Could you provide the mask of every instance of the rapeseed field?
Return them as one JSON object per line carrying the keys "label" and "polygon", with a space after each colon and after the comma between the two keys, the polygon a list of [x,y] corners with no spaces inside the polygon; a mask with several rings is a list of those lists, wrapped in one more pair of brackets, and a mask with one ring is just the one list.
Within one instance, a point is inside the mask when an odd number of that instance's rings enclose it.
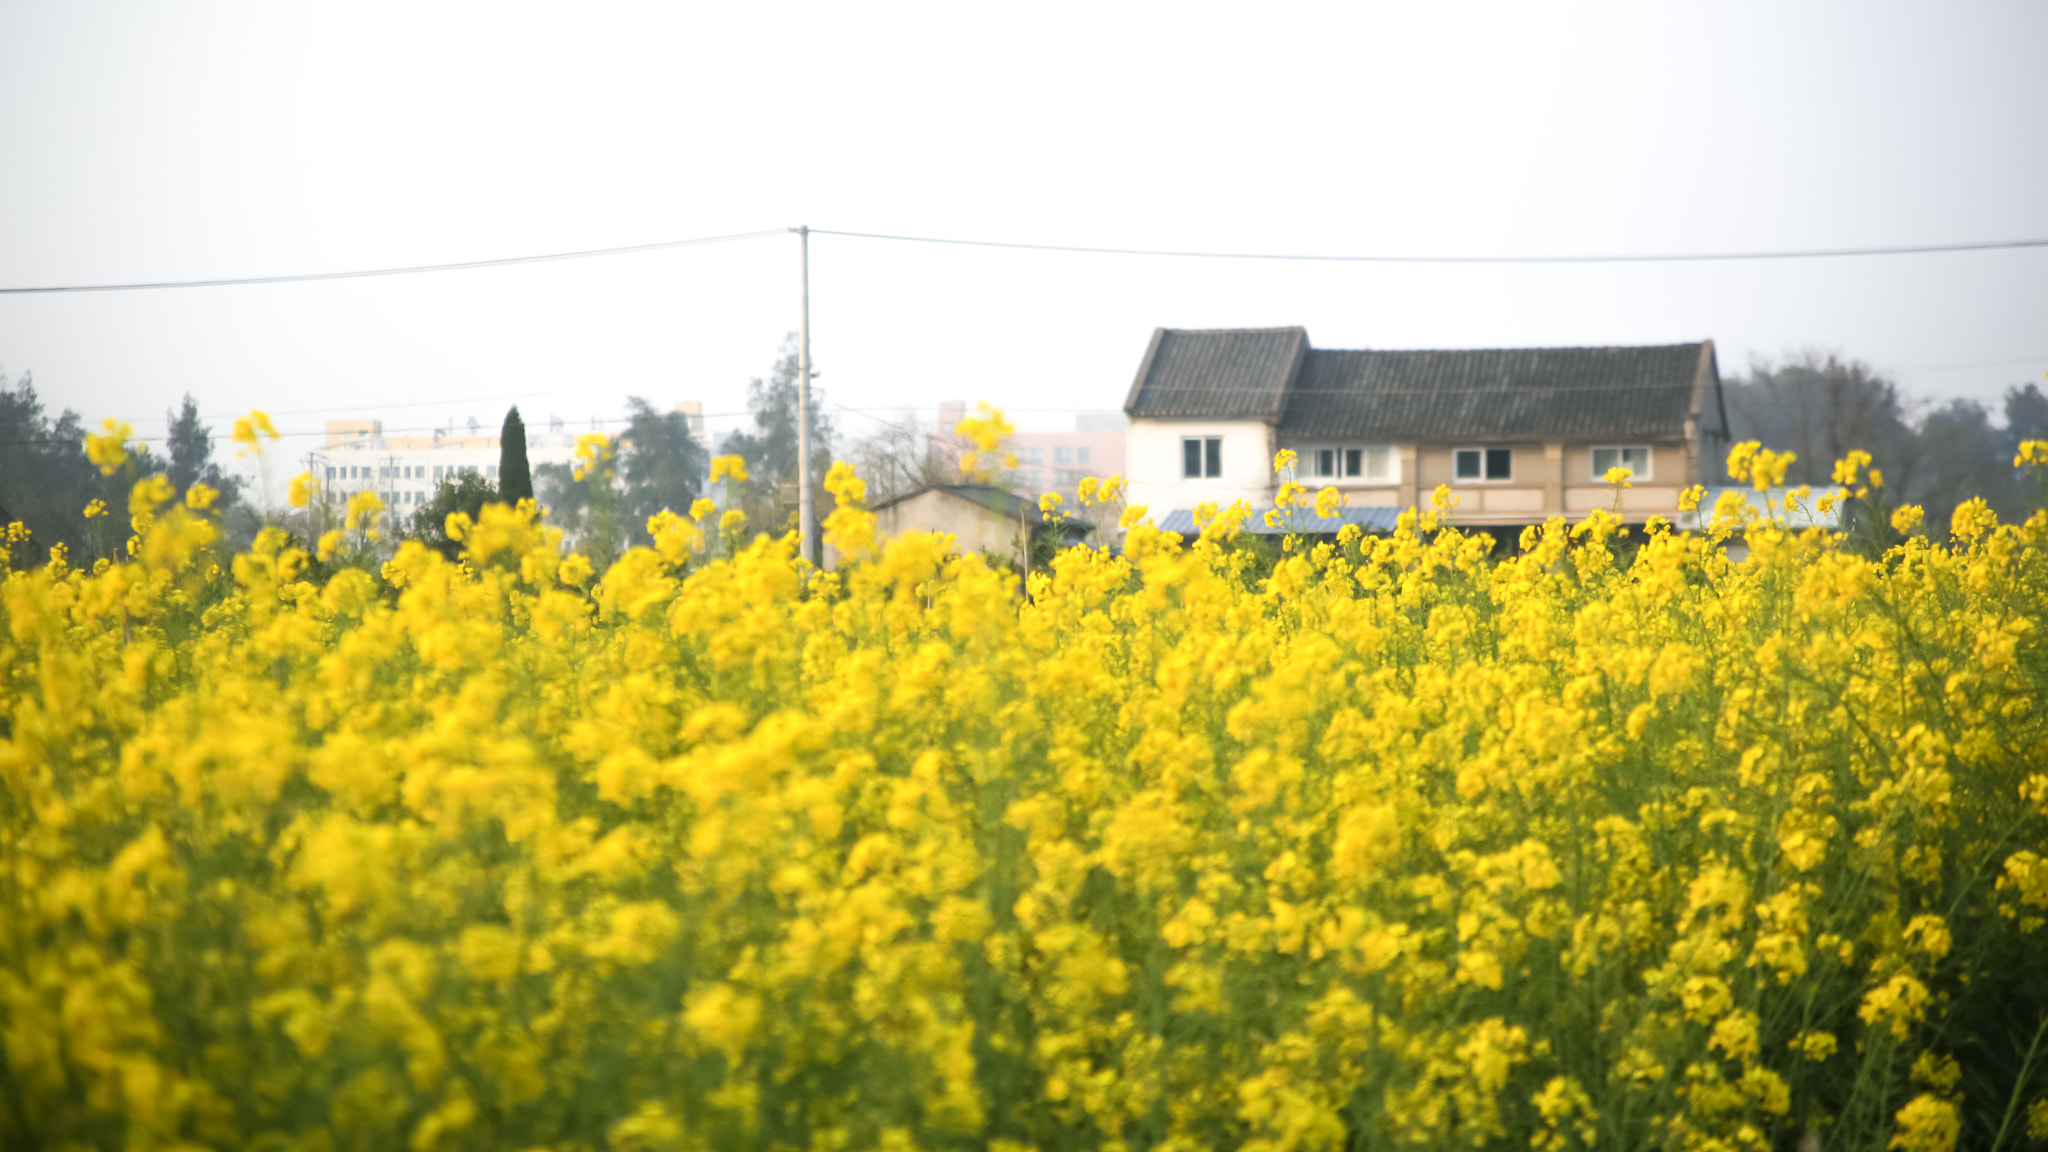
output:
{"label": "rapeseed field", "polygon": [[[705,505],[651,522],[653,542],[596,573],[529,504],[450,524],[459,562],[409,542],[379,566],[339,562],[379,524],[373,500],[318,543],[266,530],[245,555],[220,555],[204,492],[137,485],[127,560],[11,572],[0,598],[0,1148],[23,1149],[1086,1150],[2019,1148],[2048,1142],[2048,512],[2015,526],[1965,504],[1945,544],[1920,534],[1882,552],[1835,532],[1781,529],[1733,501],[1695,534],[1659,525],[1628,545],[1612,516],[1532,528],[1505,559],[1430,510],[1385,536],[1296,541],[1264,563],[1238,536],[1253,508],[1207,509],[1197,539],[1165,536],[1130,508],[1122,553],[1076,546],[1020,581],[938,536],[878,540],[857,478],[839,468],[828,533],[848,562],[822,573]],[[1730,463],[1764,487],[1784,462],[1748,445]],[[1868,486],[1867,459],[1849,459],[1837,479]]]}

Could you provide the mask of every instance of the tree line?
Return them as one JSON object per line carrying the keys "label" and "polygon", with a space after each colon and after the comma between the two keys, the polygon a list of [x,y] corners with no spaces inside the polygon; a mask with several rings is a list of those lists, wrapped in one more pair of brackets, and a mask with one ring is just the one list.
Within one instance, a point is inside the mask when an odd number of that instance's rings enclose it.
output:
{"label": "tree line", "polygon": [[1914,401],[1888,376],[1864,362],[1809,350],[1777,362],[1758,361],[1747,374],[1725,382],[1723,390],[1733,441],[1758,440],[1768,449],[1794,452],[1797,458],[1785,476],[1789,485],[1829,486],[1833,464],[1857,448],[1869,452],[1884,475],[1888,505],[1913,504],[1925,508],[1927,531],[1945,536],[1954,507],[1980,496],[2007,521],[2025,516],[2030,498],[2011,463],[2021,441],[2048,438],[2048,398],[2035,383],[2008,387],[2000,404],[2001,428],[1988,405],[1967,398],[1932,404]]}
{"label": "tree line", "polygon": [[128,495],[135,481],[161,473],[180,494],[202,483],[219,493],[212,504],[233,542],[247,543],[259,525],[243,498],[243,479],[226,474],[214,459],[214,429],[200,419],[198,404],[189,392],[167,415],[166,435],[153,447],[147,442],[131,447],[124,462],[107,475],[86,454],[85,438],[90,429],[78,413],[67,409],[52,419],[29,372],[11,380],[0,372],[0,524],[19,522],[31,529],[30,539],[13,547],[16,562],[43,563],[59,548],[73,563],[86,565],[116,556],[128,536]]}

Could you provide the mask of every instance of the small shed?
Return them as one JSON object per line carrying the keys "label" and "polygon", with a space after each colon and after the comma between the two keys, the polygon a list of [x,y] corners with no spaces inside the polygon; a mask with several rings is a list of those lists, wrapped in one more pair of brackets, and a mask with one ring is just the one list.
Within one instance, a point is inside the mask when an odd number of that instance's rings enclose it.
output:
{"label": "small shed", "polygon": [[1049,524],[1044,520],[1037,503],[998,486],[982,484],[932,485],[875,507],[878,532],[887,537],[920,532],[947,532],[956,538],[962,551],[981,551],[1002,559],[1020,559],[1026,544],[1064,546],[1079,541],[1092,527],[1086,520],[1062,515]]}

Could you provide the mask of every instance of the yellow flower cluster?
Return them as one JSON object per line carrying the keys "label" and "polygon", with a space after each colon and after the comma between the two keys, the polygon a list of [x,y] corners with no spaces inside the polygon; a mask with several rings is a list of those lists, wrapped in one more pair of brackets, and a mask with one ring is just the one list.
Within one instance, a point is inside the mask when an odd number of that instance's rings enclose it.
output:
{"label": "yellow flower cluster", "polygon": [[959,466],[966,478],[976,482],[985,482],[993,475],[990,459],[999,459],[1002,469],[1013,469],[1018,465],[1015,453],[1002,451],[1002,446],[1016,431],[1000,411],[983,402],[977,405],[976,413],[955,424],[954,433],[974,446],[961,452]]}
{"label": "yellow flower cluster", "polygon": [[267,437],[273,442],[282,437],[266,412],[259,410],[253,410],[245,416],[236,419],[231,432],[231,440],[242,446],[238,451],[238,456],[254,453],[260,455],[262,451],[262,437]]}
{"label": "yellow flower cluster", "polygon": [[103,421],[103,430],[101,434],[86,432],[85,437],[85,448],[89,461],[97,467],[103,475],[112,475],[128,458],[126,443],[132,432],[132,426],[110,418]]}
{"label": "yellow flower cluster", "polygon": [[[1742,563],[1713,546],[1733,520],[1696,535],[1657,529],[1631,553],[1613,516],[1530,528],[1508,560],[1423,512],[1380,539],[1356,529],[1271,556],[1238,544],[1252,508],[1205,506],[1187,542],[1127,514],[1124,552],[1070,547],[1024,588],[940,535],[878,540],[860,479],[838,465],[827,531],[851,561],[827,574],[797,558],[792,536],[707,552],[710,506],[654,517],[652,539],[599,574],[525,503],[448,525],[462,560],[407,542],[382,569],[322,569],[277,530],[224,558],[203,502],[138,484],[132,560],[81,572],[58,560],[0,584],[0,1147],[863,1150],[1233,1148],[1275,1152],[1391,1147],[1770,1149],[1820,1130],[1828,1146],[1947,1150],[1987,1114],[1982,1144],[2048,1136],[2041,987],[2048,986],[2047,514],[2006,526],[1975,510],[1953,550],[1919,537],[1872,561],[1829,534],[1749,521]],[[379,507],[351,499],[349,531],[374,532]]]}
{"label": "yellow flower cluster", "polygon": [[[606,434],[593,432],[579,435],[575,446],[572,463],[572,478],[578,482],[595,473],[602,472],[604,478],[610,479],[614,472],[608,465],[615,453],[610,439]],[[718,478],[714,472],[714,481]],[[743,475],[736,478],[744,479]]]}
{"label": "yellow flower cluster", "polygon": [[744,458],[737,455],[721,455],[713,458],[711,464],[710,483],[715,484],[725,480],[744,483],[749,479]]}

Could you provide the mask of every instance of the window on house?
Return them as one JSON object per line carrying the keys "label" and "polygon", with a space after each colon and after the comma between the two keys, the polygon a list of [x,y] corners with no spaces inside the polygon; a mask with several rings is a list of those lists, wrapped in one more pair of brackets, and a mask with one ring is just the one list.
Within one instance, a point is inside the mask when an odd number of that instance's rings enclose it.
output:
{"label": "window on house", "polygon": [[1053,448],[1053,463],[1058,464],[1071,464],[1073,460],[1073,450],[1071,445],[1060,445]]}
{"label": "window on house", "polygon": [[1338,445],[1326,447],[1309,446],[1298,450],[1298,475],[1310,479],[1346,479],[1385,483],[1393,480],[1394,454],[1389,446],[1358,446]]}
{"label": "window on house", "polygon": [[499,467],[496,465],[490,465],[488,468],[488,475],[492,478],[497,478],[499,471]]}
{"label": "window on house", "polygon": [[329,481],[335,479],[336,475],[336,469],[332,466],[328,466],[326,469],[326,477]]}
{"label": "window on house", "polygon": [[1090,462],[1090,446],[1086,445],[1080,445],[1075,448],[1075,462],[1086,467]]}
{"label": "window on house", "polygon": [[1221,437],[1208,437],[1204,438],[1184,438],[1183,443],[1183,477],[1187,479],[1204,478],[1219,478],[1221,474]]}
{"label": "window on house", "polygon": [[1502,481],[1511,479],[1511,448],[1468,448],[1456,450],[1454,454],[1454,478],[1461,482]]}
{"label": "window on house", "polygon": [[1039,446],[1029,446],[1024,449],[1024,459],[1026,463],[1039,464],[1043,462],[1043,449]]}
{"label": "window on house", "polygon": [[1651,455],[1648,446],[1607,446],[1593,448],[1591,455],[1591,479],[1604,482],[1606,473],[1612,468],[1621,467],[1629,469],[1636,480],[1645,480],[1650,478]]}

